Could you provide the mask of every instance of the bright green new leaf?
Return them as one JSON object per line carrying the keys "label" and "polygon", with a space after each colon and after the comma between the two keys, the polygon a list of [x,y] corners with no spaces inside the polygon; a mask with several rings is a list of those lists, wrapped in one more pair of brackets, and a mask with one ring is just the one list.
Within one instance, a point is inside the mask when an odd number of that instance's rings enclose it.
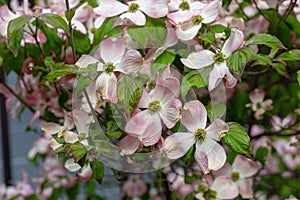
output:
{"label": "bright green new leaf", "polygon": [[232,151],[236,152],[236,153],[245,155],[245,156],[249,157],[251,156],[250,147],[250,139],[247,133],[243,127],[239,124],[235,122],[228,122],[229,130],[222,139],[222,141],[232,149]]}
{"label": "bright green new leaf", "polygon": [[199,88],[205,87],[207,84],[207,77],[205,73],[203,73],[203,70],[193,70],[186,74],[182,81],[181,88],[181,95],[185,100],[185,97],[192,86]]}
{"label": "bright green new leaf", "polygon": [[287,52],[285,52],[279,55],[279,57],[281,60],[288,61],[300,61],[300,50],[298,49],[294,49],[292,50],[291,50]]}
{"label": "bright green new leaf", "polygon": [[289,78],[289,75],[287,70],[284,64],[280,63],[272,63],[272,67],[281,75],[286,77]]}
{"label": "bright green new leaf", "polygon": [[154,74],[159,71],[163,69],[168,65],[166,64],[171,64],[175,59],[175,55],[174,51],[166,51],[160,55],[154,62],[155,63],[151,64],[151,73]]}
{"label": "bright green new leaf", "polygon": [[257,34],[248,40],[245,44],[245,46],[254,45],[265,45],[271,48],[278,48],[285,49],[285,47],[279,39],[274,36],[267,34]]}

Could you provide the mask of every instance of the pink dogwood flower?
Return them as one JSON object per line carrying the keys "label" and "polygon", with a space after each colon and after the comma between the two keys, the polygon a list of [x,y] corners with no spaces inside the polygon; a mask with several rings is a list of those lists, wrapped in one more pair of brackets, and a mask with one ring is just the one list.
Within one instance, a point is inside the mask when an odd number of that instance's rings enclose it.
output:
{"label": "pink dogwood flower", "polygon": [[272,116],[271,121],[272,127],[273,125],[273,130],[277,132],[282,131],[280,130],[285,129],[287,128],[293,124],[295,123],[295,116],[293,114],[289,114],[289,115],[282,119],[280,117],[276,116],[277,115]]}
{"label": "pink dogwood flower", "polygon": [[214,181],[212,185],[213,190],[217,191],[217,199],[233,199],[239,195],[246,199],[253,198],[253,193],[252,189],[253,181],[251,177],[258,172],[258,165],[256,162],[252,161],[241,155],[237,155],[232,165],[225,165],[221,170],[217,172],[219,174]]}
{"label": "pink dogwood flower", "polygon": [[140,176],[136,175],[135,176],[131,176],[127,181],[125,181],[122,187],[123,193],[123,195],[125,195],[129,197],[133,197],[134,199],[140,197],[144,194],[145,194],[147,190],[147,185],[143,182],[145,181],[141,180]]}
{"label": "pink dogwood flower", "polygon": [[145,109],[137,114],[130,118],[125,127],[125,131],[130,135],[136,137],[140,139],[143,145],[148,146],[152,145],[157,143],[161,137],[162,125],[165,124],[167,128],[172,128],[179,119],[178,116],[178,101],[176,101],[177,95],[170,89],[158,83],[153,90],[151,90],[149,94],[144,88],[144,90],[138,106],[140,108]]}
{"label": "pink dogwood flower", "polygon": [[[174,14],[172,13],[168,15],[168,16],[173,23],[177,26],[176,31],[177,37],[183,41],[187,41],[191,40],[195,37],[202,26],[202,23],[207,24],[211,23],[212,22],[216,19],[219,14],[221,6],[221,1],[217,0],[211,2],[206,5],[202,5],[199,3],[194,2],[192,3],[196,6],[196,10],[192,10],[184,12],[183,14],[179,12],[179,13]],[[188,7],[188,6],[186,1],[182,1],[186,3],[181,3],[183,9]],[[203,8],[201,9],[197,9],[201,7],[202,6]]]}
{"label": "pink dogwood flower", "polygon": [[99,15],[106,17],[113,17],[119,15],[122,20],[127,19],[131,21],[136,25],[142,26],[146,24],[146,18],[144,14],[142,13],[144,13],[150,17],[155,18],[160,18],[165,16],[169,13],[168,12],[167,0],[144,0],[128,1],[126,5],[116,0],[100,0],[99,2],[99,6],[95,8],[94,7],[94,12]]}
{"label": "pink dogwood flower", "polygon": [[113,38],[107,37],[101,42],[100,47],[100,53],[102,61],[100,61],[89,55],[84,55],[77,61],[76,65],[82,68],[86,68],[88,65],[97,63],[97,71],[103,72],[97,77],[96,83],[96,88],[97,92],[101,95],[103,99],[111,101],[113,103],[118,103],[117,92],[117,78],[114,72],[121,72],[127,74],[133,74],[138,72],[143,62],[143,58],[137,50],[128,50],[125,55],[125,44],[123,38]]}
{"label": "pink dogwood flower", "polygon": [[217,170],[221,168],[225,163],[226,159],[226,154],[224,149],[221,145],[217,143],[228,129],[228,127],[226,123],[220,119],[216,119],[212,122],[210,126],[206,128],[207,118],[207,112],[203,104],[199,100],[195,100],[186,103],[182,111],[182,116],[181,123],[187,128],[188,132],[178,132],[166,138],[163,148],[167,155],[171,159],[176,159],[181,157],[185,155],[192,146],[192,145],[196,144],[195,159],[205,174],[212,170]]}
{"label": "pink dogwood flower", "polygon": [[265,95],[265,91],[258,89],[256,89],[250,93],[249,97],[252,103],[250,103],[246,104],[246,107],[250,107],[255,112],[254,117],[258,120],[262,119],[262,115],[268,110],[272,110],[273,109],[272,105],[273,101],[270,99],[268,99],[264,101]]}
{"label": "pink dogwood flower", "polygon": [[209,50],[202,50],[195,52],[191,53],[186,59],[181,58],[181,62],[186,66],[193,69],[200,69],[210,65],[214,64],[213,68],[209,75],[209,80],[208,87],[209,91],[213,90],[220,82],[224,77],[226,80],[226,88],[232,88],[237,84],[237,79],[231,74],[227,65],[226,60],[230,57],[232,53],[242,46],[244,41],[244,37],[243,32],[237,29],[233,28],[229,38],[225,42],[223,48],[215,53]]}

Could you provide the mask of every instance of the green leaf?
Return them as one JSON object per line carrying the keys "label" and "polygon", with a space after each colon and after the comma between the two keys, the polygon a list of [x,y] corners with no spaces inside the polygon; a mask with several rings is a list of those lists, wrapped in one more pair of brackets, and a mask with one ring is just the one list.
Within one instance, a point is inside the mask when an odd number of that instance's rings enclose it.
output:
{"label": "green leaf", "polygon": [[213,32],[209,32],[204,35],[200,34],[202,35],[199,35],[199,39],[211,44],[214,44],[216,42],[215,37],[215,33]]}
{"label": "green leaf", "polygon": [[69,153],[74,157],[74,161],[77,162],[86,155],[87,151],[88,152],[85,146],[79,142],[74,142],[76,143],[70,144],[70,150],[69,148],[70,152]]}
{"label": "green leaf", "polygon": [[50,25],[55,28],[59,28],[63,30],[67,33],[68,33],[68,26],[65,20],[60,16],[55,14],[49,13],[44,13],[39,16],[39,19]]}
{"label": "green leaf", "polygon": [[202,70],[193,70],[191,71],[185,75],[182,81],[181,88],[181,95],[184,99],[187,94],[189,90],[192,86],[199,88],[205,87],[207,84],[207,79],[206,79]]}
{"label": "green leaf", "polygon": [[254,45],[265,45],[271,48],[278,48],[285,49],[285,47],[279,39],[274,36],[267,34],[257,34],[248,40],[245,44],[245,46]]}
{"label": "green leaf", "polygon": [[214,105],[210,105],[206,106],[207,113],[209,118],[211,122],[215,120],[217,118],[221,118],[226,112],[226,105],[222,104],[218,104]]}
{"label": "green leaf", "polygon": [[102,181],[102,180],[104,176],[104,167],[102,163],[101,163],[96,159],[94,159],[92,167],[92,171],[93,177],[100,185]]}
{"label": "green leaf", "polygon": [[284,64],[280,63],[272,63],[272,67],[281,75],[287,78],[289,78],[289,75],[287,70]]}
{"label": "green leaf", "polygon": [[261,147],[257,149],[255,159],[256,160],[260,161],[262,163],[264,162],[265,158],[268,154],[268,149],[264,147]]}
{"label": "green leaf", "polygon": [[230,28],[224,26],[220,24],[215,24],[217,25],[210,26],[210,30],[216,33],[230,32]]}
{"label": "green leaf", "polygon": [[62,65],[64,66],[60,66],[60,68],[56,69],[54,69],[45,76],[47,77],[45,77],[47,81],[51,82],[55,82],[58,77],[60,77],[72,74],[77,74],[78,70],[77,66],[73,65]]}
{"label": "green leaf", "polygon": [[80,76],[77,80],[76,88],[74,88],[75,95],[76,94],[78,95],[79,94],[94,81],[91,77],[87,76]]}
{"label": "green leaf", "polygon": [[229,68],[233,70],[238,73],[241,73],[244,65],[248,62],[255,53],[256,52],[252,49],[244,47],[238,50],[233,54],[229,57],[228,62],[228,64]]}
{"label": "green leaf", "polygon": [[227,145],[235,152],[239,154],[242,154],[248,157],[251,157],[250,148],[250,139],[247,133],[243,127],[239,124],[235,122],[228,122],[229,130],[222,139],[223,142]]}
{"label": "green leaf", "polygon": [[272,61],[270,57],[266,55],[260,54],[254,54],[251,59],[257,61],[258,61],[259,64],[264,66],[271,65],[272,65]]}
{"label": "green leaf", "polygon": [[146,80],[145,76],[139,75],[138,77],[134,77],[130,75],[126,75],[124,74],[119,77],[119,78],[117,82],[117,94],[119,101],[123,103],[123,107],[126,113],[131,113],[133,109],[137,106],[140,96],[141,98],[142,92],[142,86],[145,84]]}
{"label": "green leaf", "polygon": [[291,50],[287,52],[285,52],[279,55],[279,57],[281,60],[288,61],[300,61],[300,50],[298,49],[294,49],[292,50]]}
{"label": "green leaf", "polygon": [[142,26],[132,26],[128,28],[128,33],[132,40],[144,47],[147,45],[149,40],[150,40],[155,43],[154,44],[158,46],[162,45],[165,40],[167,34],[167,30],[165,26],[164,20],[160,19],[155,19],[147,17],[147,20],[145,26],[141,27]]}
{"label": "green leaf", "polygon": [[88,34],[83,34],[78,31],[75,31],[74,29],[74,40],[76,52],[78,52],[80,54],[88,53],[90,49],[91,46],[89,36],[88,38]]}
{"label": "green leaf", "polygon": [[19,50],[19,51],[16,58],[13,53],[6,47],[5,43],[0,43],[0,55],[2,58],[2,64],[0,67],[2,67],[6,72],[8,74],[12,71],[16,72],[18,74],[20,73],[23,66],[23,62],[25,59],[25,52],[23,48]]}
{"label": "green leaf", "polygon": [[75,10],[73,9],[70,10],[65,13],[67,14],[65,14],[67,19],[69,23],[71,22],[73,17],[74,17],[75,13]]}
{"label": "green leaf", "polygon": [[79,185],[78,181],[76,181],[74,186],[70,188],[66,187],[65,186],[66,192],[66,193],[69,199],[76,199],[76,197],[79,193]]}
{"label": "green leaf", "polygon": [[98,45],[106,35],[107,35],[112,31],[114,27],[113,24],[116,18],[115,17],[113,18],[106,18],[100,28],[96,30],[95,34],[94,35],[94,42],[92,42],[96,45]]}
{"label": "green leaf", "polygon": [[47,39],[45,43],[43,43],[43,51],[46,57],[47,56],[52,56],[51,52],[55,52],[58,56],[60,54],[62,47],[62,40],[57,34],[57,30],[49,28],[41,21],[40,22],[41,26],[40,27],[41,30],[45,35]]}
{"label": "green leaf", "polygon": [[11,50],[15,57],[16,57],[20,48],[21,48],[20,43],[23,38],[24,29],[26,25],[30,20],[32,17],[33,16],[23,15],[21,16],[16,18],[12,20],[8,23],[7,32],[7,44],[9,49]]}
{"label": "green leaf", "polygon": [[160,55],[159,56],[154,62],[154,63],[151,64],[151,73],[154,74],[159,71],[163,69],[168,65],[166,64],[171,64],[175,59],[175,55],[174,51],[166,51]]}

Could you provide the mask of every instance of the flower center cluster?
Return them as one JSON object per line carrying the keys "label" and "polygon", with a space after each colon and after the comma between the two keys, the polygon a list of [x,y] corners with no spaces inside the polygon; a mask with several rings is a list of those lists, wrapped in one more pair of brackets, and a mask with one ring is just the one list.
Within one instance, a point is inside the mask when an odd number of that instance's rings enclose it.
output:
{"label": "flower center cluster", "polygon": [[128,8],[128,12],[135,13],[138,9],[140,6],[139,5],[135,3],[131,3],[129,7]]}
{"label": "flower center cluster", "polygon": [[189,4],[187,3],[189,2],[183,1],[182,2],[179,6],[180,9],[183,10],[189,10],[190,8]]}
{"label": "flower center cluster", "polygon": [[203,142],[205,140],[207,132],[206,130],[199,128],[194,132],[194,135],[195,139],[199,142]]}
{"label": "flower center cluster", "polygon": [[151,102],[150,102],[148,106],[148,108],[151,114],[152,114],[161,110],[160,100],[159,102],[159,100],[155,100]]}
{"label": "flower center cluster", "polygon": [[207,191],[208,189],[207,185],[203,184],[200,184],[198,187],[198,192],[202,192],[203,193]]}
{"label": "flower center cluster", "polygon": [[149,82],[148,83],[148,88],[152,90],[153,89],[155,88],[156,84],[156,82],[155,81],[151,81]]}
{"label": "flower center cluster", "polygon": [[197,16],[193,16],[192,19],[192,23],[195,25],[199,25],[202,21],[204,18],[200,15],[195,15]]}
{"label": "flower center cluster", "polygon": [[107,63],[103,66],[105,72],[110,75],[115,69],[117,67],[111,62]]}
{"label": "flower center cluster", "polygon": [[218,52],[214,55],[213,59],[215,63],[219,64],[225,61],[226,59],[225,53],[224,55],[222,52]]}
{"label": "flower center cluster", "polygon": [[233,181],[235,181],[239,180],[240,177],[239,172],[232,172],[231,176]]}

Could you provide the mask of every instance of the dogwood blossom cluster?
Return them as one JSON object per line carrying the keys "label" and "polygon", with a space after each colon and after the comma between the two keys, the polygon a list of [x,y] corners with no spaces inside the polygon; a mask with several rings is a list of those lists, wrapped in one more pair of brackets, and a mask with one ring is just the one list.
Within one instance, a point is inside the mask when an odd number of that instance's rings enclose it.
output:
{"label": "dogwood blossom cluster", "polygon": [[[198,199],[271,198],[266,188],[276,188],[271,179],[281,180],[278,174],[291,179],[299,174],[299,109],[290,110],[282,102],[290,98],[291,108],[299,105],[298,85],[293,83],[290,89],[276,86],[286,79],[295,80],[296,63],[289,68],[289,62],[298,61],[295,57],[300,54],[297,50],[288,55],[284,54],[287,48],[297,48],[298,35],[299,1],[281,2],[255,0],[252,4],[245,1],[232,1],[226,6],[219,0],[208,1],[188,0],[142,0],[128,1],[106,0],[89,1],[69,0],[67,4],[63,1],[39,1],[31,8],[26,0],[20,6],[15,0],[11,5],[12,11],[5,5],[0,7],[0,46],[0,65],[8,72],[13,71],[18,74],[17,83],[12,87],[0,81],[0,91],[6,98],[6,107],[14,117],[20,116],[25,107],[33,113],[29,123],[39,121],[43,135],[33,146],[27,156],[32,160],[44,154],[43,178],[35,181],[38,185],[36,190],[27,184],[27,177],[15,187],[0,186],[0,198],[24,198],[34,195],[40,199],[50,198],[58,187],[74,187],[75,179],[66,174],[66,170],[76,173],[76,179],[86,184],[94,178],[101,183],[104,168],[100,161],[129,165],[141,172],[150,164],[152,169],[159,169],[153,177],[125,174],[122,180],[122,197],[163,199],[162,195],[183,199],[187,198]],[[143,154],[148,154],[145,166],[133,166],[144,158]],[[286,36],[277,33],[288,28],[292,30]],[[228,98],[227,109],[221,103],[226,94]],[[58,154],[62,161],[53,158],[52,149]],[[294,193],[284,187],[280,194]],[[277,34],[280,40],[266,33]],[[163,162],[175,162],[167,167]],[[155,155],[162,157],[155,163]],[[272,198],[280,199],[275,193]],[[24,23],[14,30],[18,23]],[[152,179],[159,181],[146,182]],[[225,122],[226,111],[228,116]],[[153,150],[156,154],[150,155]]]}

